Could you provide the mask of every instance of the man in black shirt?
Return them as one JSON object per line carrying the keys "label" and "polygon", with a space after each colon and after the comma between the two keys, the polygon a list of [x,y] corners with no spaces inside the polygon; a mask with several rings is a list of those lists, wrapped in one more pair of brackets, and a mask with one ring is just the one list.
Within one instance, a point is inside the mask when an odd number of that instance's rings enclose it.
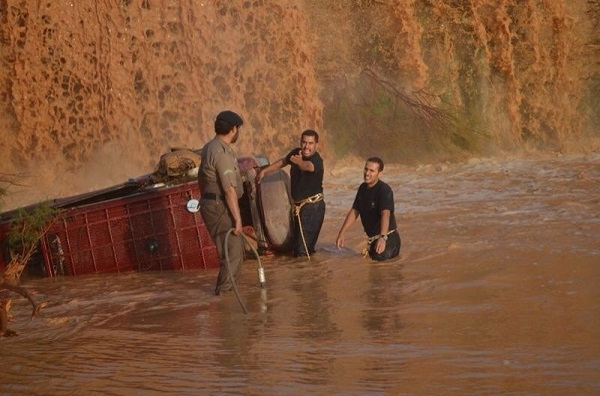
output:
{"label": "man in black shirt", "polygon": [[401,244],[400,236],[396,228],[396,220],[394,214],[394,203],[393,192],[388,184],[379,179],[384,167],[383,161],[377,157],[372,157],[366,160],[364,171],[364,182],[359,187],[353,204],[345,219],[337,237],[336,244],[339,249],[344,246],[344,233],[356,220],[360,216],[361,221],[368,238],[366,251],[373,260],[382,261],[398,256]]}
{"label": "man in black shirt", "polygon": [[301,147],[293,149],[284,157],[261,169],[257,174],[256,180],[259,184],[264,176],[285,166],[290,164],[291,194],[295,204],[294,214],[295,228],[293,249],[295,257],[306,256],[310,258],[310,254],[315,253],[315,246],[323,223],[325,212],[325,203],[323,199],[323,188],[322,184],[324,171],[323,160],[317,151],[319,136],[317,132],[309,129],[304,131],[301,136]]}

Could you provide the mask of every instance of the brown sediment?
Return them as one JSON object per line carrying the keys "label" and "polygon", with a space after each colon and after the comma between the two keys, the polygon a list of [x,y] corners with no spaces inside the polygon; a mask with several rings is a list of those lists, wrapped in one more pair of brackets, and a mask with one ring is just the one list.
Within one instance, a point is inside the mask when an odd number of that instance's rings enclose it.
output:
{"label": "brown sediment", "polygon": [[[289,0],[232,2],[213,0],[186,2],[135,0],[87,2],[66,1],[26,2],[7,0],[0,3],[0,131],[1,174],[28,172],[24,187],[11,189],[1,209],[103,187],[153,170],[161,154],[173,147],[200,148],[212,135],[213,116],[225,107],[240,112],[247,121],[237,148],[239,154],[265,154],[275,160],[296,144],[301,130],[312,128],[322,132],[321,150],[329,161],[345,156],[380,154],[389,162],[414,162],[455,158],[536,147],[548,150],[589,149],[589,135],[598,139],[598,2],[494,0],[312,1],[298,2]],[[433,128],[362,74],[368,67],[405,97],[427,98],[429,104],[453,116],[451,123]]]}
{"label": "brown sediment", "polygon": [[3,68],[0,77],[0,125],[3,135],[0,151],[4,159],[0,173],[29,172],[27,195],[14,192],[22,197],[4,206],[96,188],[153,170],[160,156],[174,146],[198,148],[213,136],[212,119],[221,109],[230,108],[241,113],[246,120],[246,126],[237,148],[240,153],[254,153],[257,146],[267,155],[280,154],[282,148],[292,144],[304,128],[322,129],[321,109],[312,68],[311,42],[306,37],[306,15],[291,2],[248,2],[235,6],[219,1],[189,3],[144,1],[113,2],[27,2],[5,1],[0,6]]}

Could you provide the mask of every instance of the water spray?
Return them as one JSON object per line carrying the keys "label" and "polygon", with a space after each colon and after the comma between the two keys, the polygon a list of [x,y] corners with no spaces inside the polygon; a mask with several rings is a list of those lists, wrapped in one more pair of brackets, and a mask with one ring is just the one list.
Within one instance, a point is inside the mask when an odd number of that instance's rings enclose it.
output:
{"label": "water spray", "polygon": [[259,261],[259,266],[257,269],[258,274],[258,278],[261,288],[265,288],[266,279],[265,276],[264,268],[260,264],[260,259]]}

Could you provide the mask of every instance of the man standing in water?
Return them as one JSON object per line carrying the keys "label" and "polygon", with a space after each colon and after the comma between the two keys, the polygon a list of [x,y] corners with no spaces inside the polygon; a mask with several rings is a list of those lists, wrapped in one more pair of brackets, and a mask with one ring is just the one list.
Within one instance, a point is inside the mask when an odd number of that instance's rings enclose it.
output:
{"label": "man standing in water", "polygon": [[295,257],[305,256],[310,259],[310,254],[316,253],[315,246],[321,230],[325,213],[325,203],[323,199],[323,188],[322,184],[324,171],[323,160],[317,151],[319,136],[316,131],[308,129],[303,132],[301,136],[300,147],[289,152],[286,157],[280,159],[257,172],[256,182],[260,183],[264,176],[290,164],[291,194],[295,204],[294,213],[295,232],[293,246]]}
{"label": "man standing in water", "polygon": [[382,261],[398,256],[401,244],[400,236],[396,229],[396,221],[394,213],[394,203],[393,192],[388,184],[379,179],[380,175],[384,168],[384,162],[379,157],[372,157],[366,160],[364,171],[364,181],[359,187],[352,207],[348,213],[340,230],[335,244],[340,248],[344,246],[344,233],[356,220],[360,216],[363,227],[368,237],[367,246],[363,255],[368,254],[373,260]]}
{"label": "man standing in water", "polygon": [[[235,280],[240,276],[244,251],[244,241],[242,235],[242,220],[238,200],[243,194],[242,181],[236,155],[230,144],[237,142],[239,135],[239,131],[243,124],[243,119],[233,111],[226,110],[219,113],[214,124],[216,136],[201,149],[201,163],[198,175],[198,181],[201,193],[201,213],[208,230],[217,248],[221,260],[220,269],[217,280],[215,294],[219,295],[223,292],[231,290],[232,284],[228,275],[228,267],[225,261],[225,248],[228,249],[229,267]],[[233,228],[228,240],[228,246],[224,247],[225,238],[228,231]]]}

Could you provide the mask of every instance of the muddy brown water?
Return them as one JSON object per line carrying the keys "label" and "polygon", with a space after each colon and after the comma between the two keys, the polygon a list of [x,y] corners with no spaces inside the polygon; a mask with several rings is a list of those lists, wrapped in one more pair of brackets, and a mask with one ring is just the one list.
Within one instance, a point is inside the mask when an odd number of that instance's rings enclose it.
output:
{"label": "muddy brown water", "polygon": [[239,289],[249,313],[244,315],[234,295],[212,296],[216,271],[124,274],[52,279],[26,279],[23,285],[49,304],[38,318],[29,321],[27,300],[14,297],[11,328],[19,332],[19,337],[0,339],[0,395],[43,395],[102,394],[111,395],[196,394],[437,395],[473,394],[549,395],[600,394],[600,155],[526,159],[480,160],[458,165],[421,166],[417,168],[389,167],[383,177],[395,190],[397,217],[403,243],[400,259],[376,264],[358,255],[365,241],[360,225],[355,223],[347,235],[347,249],[335,249],[335,237],[362,176],[360,163],[337,168],[326,177],[327,216],[316,254],[309,261],[277,256],[262,257],[267,279],[266,290],[258,288],[256,260],[246,259]]}

